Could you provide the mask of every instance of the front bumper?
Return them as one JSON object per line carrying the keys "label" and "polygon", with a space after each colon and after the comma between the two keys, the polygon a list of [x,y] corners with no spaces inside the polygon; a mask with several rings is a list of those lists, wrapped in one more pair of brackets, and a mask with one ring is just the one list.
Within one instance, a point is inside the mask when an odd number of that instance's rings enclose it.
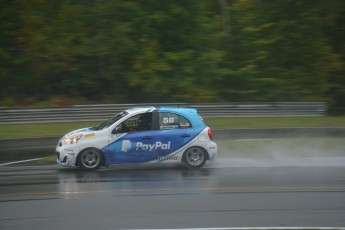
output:
{"label": "front bumper", "polygon": [[61,141],[56,148],[56,151],[57,163],[65,167],[74,167],[78,166],[76,164],[77,156],[79,152],[79,151],[78,147],[70,145],[71,146],[65,146],[61,145]]}

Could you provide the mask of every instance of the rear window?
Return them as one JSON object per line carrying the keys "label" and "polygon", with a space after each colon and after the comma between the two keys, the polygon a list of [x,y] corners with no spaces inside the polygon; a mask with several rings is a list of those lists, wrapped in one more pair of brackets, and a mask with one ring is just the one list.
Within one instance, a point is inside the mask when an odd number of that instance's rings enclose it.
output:
{"label": "rear window", "polygon": [[186,118],[182,116],[176,114],[170,113],[160,113],[159,116],[159,126],[161,130],[168,129],[176,129],[191,128],[192,126],[190,121]]}

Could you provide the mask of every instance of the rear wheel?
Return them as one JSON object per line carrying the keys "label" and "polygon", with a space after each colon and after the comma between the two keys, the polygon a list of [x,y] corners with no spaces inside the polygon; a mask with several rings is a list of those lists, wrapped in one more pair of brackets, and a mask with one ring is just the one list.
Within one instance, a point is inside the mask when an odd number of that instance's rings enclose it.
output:
{"label": "rear wheel", "polygon": [[90,149],[86,149],[80,153],[79,162],[79,166],[87,170],[94,170],[98,169],[101,165],[103,161],[103,157],[102,153],[99,150],[91,148]]}
{"label": "rear wheel", "polygon": [[194,146],[196,147],[191,147],[186,150],[183,156],[183,161],[185,165],[189,168],[198,168],[202,167],[205,163],[207,158],[206,155],[205,151],[202,148],[198,147]]}

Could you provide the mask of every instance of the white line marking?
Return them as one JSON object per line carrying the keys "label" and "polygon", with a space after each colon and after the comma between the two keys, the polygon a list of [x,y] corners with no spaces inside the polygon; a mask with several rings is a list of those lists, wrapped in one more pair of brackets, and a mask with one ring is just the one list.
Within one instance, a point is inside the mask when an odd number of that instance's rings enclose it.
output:
{"label": "white line marking", "polygon": [[36,159],[31,159],[19,161],[10,162],[6,163],[0,164],[0,167],[3,166],[15,164],[29,162],[33,161],[37,161],[42,159],[44,158],[34,158]]}
{"label": "white line marking", "polygon": [[232,140],[235,141],[270,141],[274,139],[234,139],[236,140]]}
{"label": "white line marking", "polygon": [[[345,227],[225,227],[221,228],[186,228],[166,229],[148,229],[151,230],[344,230],[345,228]],[[147,229],[127,229],[130,230],[149,230]]]}

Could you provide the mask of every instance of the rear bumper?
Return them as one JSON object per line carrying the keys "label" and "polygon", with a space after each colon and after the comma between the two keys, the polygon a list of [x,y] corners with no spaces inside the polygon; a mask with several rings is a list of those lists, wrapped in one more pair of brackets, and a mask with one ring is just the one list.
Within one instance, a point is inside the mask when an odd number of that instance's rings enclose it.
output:
{"label": "rear bumper", "polygon": [[209,160],[213,160],[217,158],[218,148],[216,143],[212,141],[207,145],[207,151],[209,155]]}

